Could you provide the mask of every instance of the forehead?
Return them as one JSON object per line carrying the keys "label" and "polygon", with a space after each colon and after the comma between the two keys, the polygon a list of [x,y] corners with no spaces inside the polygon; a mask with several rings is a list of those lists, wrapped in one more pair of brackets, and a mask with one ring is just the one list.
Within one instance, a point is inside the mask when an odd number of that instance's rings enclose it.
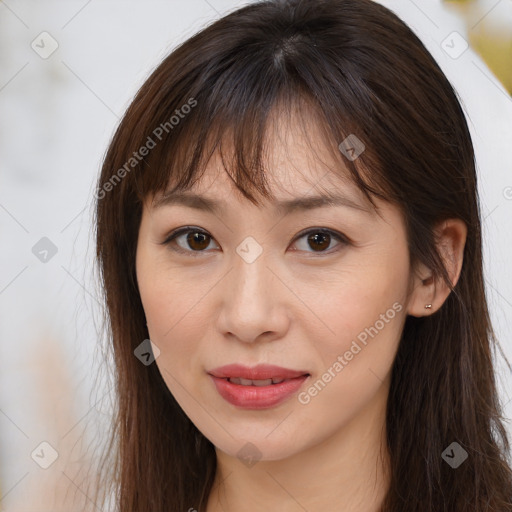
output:
{"label": "forehead", "polygon": [[[266,178],[273,196],[277,198],[291,198],[319,191],[334,193],[338,191],[349,192],[357,195],[358,189],[346,170],[333,168],[313,159],[306,159],[295,153],[288,158],[275,159],[264,166]],[[241,193],[226,171],[219,155],[214,154],[205,169],[204,175],[188,189],[192,192],[220,198],[227,198],[227,194],[231,197],[238,194],[242,197]]]}
{"label": "forehead", "polygon": [[[215,213],[247,203],[270,208],[277,213],[283,213],[339,203],[339,197],[343,196],[341,202],[371,213],[378,213],[378,205],[371,203],[365,193],[356,185],[355,178],[347,167],[348,162],[345,155],[340,152],[338,141],[317,108],[306,100],[292,103],[277,103],[270,110],[265,119],[263,131],[255,133],[246,126],[240,126],[236,132],[234,125],[223,127],[213,125],[201,144],[201,164],[193,170],[176,160],[169,161],[171,171],[163,187],[157,187],[143,199],[149,208],[155,210],[174,204],[197,207]],[[176,196],[193,193],[194,198]],[[330,201],[336,195],[335,202]],[[305,197],[309,202],[302,202]]]}
{"label": "forehead", "polygon": [[[324,129],[310,109],[300,113],[293,109],[281,115],[275,115],[279,111],[275,109],[269,117],[262,146],[262,155],[263,171],[271,193],[277,199],[288,199],[321,192],[334,195],[339,191],[365,201],[364,194],[359,190],[344,163],[344,157],[338,149],[338,144]],[[235,162],[233,138],[227,134],[223,138],[220,146],[213,153],[200,176],[187,190],[196,194],[223,199],[242,198],[243,194],[237,188],[232,177],[236,177],[239,171],[230,163]],[[240,181],[259,181],[260,177],[250,176]],[[172,178],[166,189],[172,189],[174,184]]]}
{"label": "forehead", "polygon": [[[296,213],[323,207],[343,207],[372,216],[378,212],[372,204],[366,199],[358,188],[346,178],[334,175],[329,168],[319,176],[317,169],[305,175],[294,169],[288,173],[288,182],[292,187],[283,187],[283,181],[274,175],[270,181],[279,182],[279,186],[271,185],[270,194],[270,201],[267,206],[268,198],[256,198],[257,205],[270,209],[276,214],[285,215],[292,213]],[[167,206],[179,205],[212,213],[218,216],[229,210],[237,207],[233,200],[244,202],[243,194],[236,188],[226,172],[222,172],[223,167],[216,167],[212,165],[201,181],[194,186],[185,190],[170,190],[156,196],[152,206],[155,211]]]}
{"label": "forehead", "polygon": [[[277,214],[287,214],[327,206],[342,206],[350,208],[354,211],[364,212],[371,215],[375,214],[373,207],[347,175],[318,162],[311,164],[296,157],[291,160],[281,160],[277,166],[265,166],[265,171],[270,191],[270,198],[256,195],[257,205],[272,209]],[[154,210],[167,206],[178,205],[191,207],[218,215],[237,206],[233,203],[248,203],[242,192],[237,188],[228,174],[219,155],[214,155],[199,180],[185,190],[167,190],[155,195],[152,205]]]}

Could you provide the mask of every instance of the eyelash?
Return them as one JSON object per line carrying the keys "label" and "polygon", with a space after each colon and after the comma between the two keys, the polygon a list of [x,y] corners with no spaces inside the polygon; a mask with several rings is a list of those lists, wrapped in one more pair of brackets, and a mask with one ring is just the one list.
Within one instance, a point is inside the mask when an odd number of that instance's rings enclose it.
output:
{"label": "eyelash", "polygon": [[[191,250],[185,250],[178,246],[170,247],[172,242],[181,235],[190,233],[191,232],[203,234],[214,240],[209,233],[201,229],[189,226],[171,232],[167,238],[160,245],[167,245],[175,252],[182,254],[190,255],[194,257],[197,257],[204,253],[208,250],[197,251]],[[341,247],[348,245],[352,242],[347,237],[341,233],[325,228],[312,228],[298,234],[294,241],[294,242],[310,234],[315,233],[327,234],[341,243]],[[329,255],[341,249],[336,249],[334,250],[322,251],[316,252],[320,256],[325,254]],[[307,252],[311,252],[315,254],[315,251],[304,251]],[[312,257],[319,257],[316,255]]]}

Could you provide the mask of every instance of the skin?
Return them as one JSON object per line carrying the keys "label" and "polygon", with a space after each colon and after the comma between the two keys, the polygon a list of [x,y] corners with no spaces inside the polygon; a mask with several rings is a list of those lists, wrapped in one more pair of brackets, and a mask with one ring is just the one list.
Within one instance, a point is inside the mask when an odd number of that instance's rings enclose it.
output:
{"label": "skin", "polygon": [[[276,216],[271,201],[259,208],[240,195],[224,171],[218,154],[214,154],[201,180],[191,190],[219,201],[229,198],[219,215],[176,204],[154,208],[153,197],[146,200],[140,227],[136,259],[137,278],[151,340],[161,351],[155,362],[172,394],[197,428],[214,444],[217,456],[217,472],[206,512],[257,511],[280,510],[286,512],[338,510],[377,512],[389,484],[388,454],[385,448],[385,414],[391,370],[406,315],[422,316],[436,312],[449,294],[449,287],[430,278],[430,270],[421,266],[412,272],[402,214],[395,206],[377,200],[383,218],[371,212],[363,196],[344,174],[330,172],[325,162],[335,163],[314,128],[306,135],[293,124],[278,123],[272,133],[268,172],[277,200],[313,195],[327,190],[341,192],[368,211],[342,206],[330,206]],[[206,371],[222,365],[237,362],[251,366],[262,362],[307,371],[312,375],[299,391],[307,390],[346,352],[364,329],[374,325],[396,302],[402,307],[363,347],[307,404],[300,403],[296,395],[277,406],[264,410],[244,410],[231,405],[218,394]],[[453,218],[438,226],[441,247],[454,285],[459,276],[466,233],[465,223]],[[188,245],[186,233],[169,245],[161,245],[170,232],[186,225],[200,228],[211,236],[204,244]],[[349,237],[348,245],[329,237],[323,250],[299,233],[308,228],[328,228]],[[249,265],[235,250],[248,235],[254,238],[262,248],[262,254]],[[249,442],[258,448],[257,463],[249,466],[237,453]],[[313,156],[305,137],[317,148]],[[182,247],[186,254],[175,253],[171,247]]]}

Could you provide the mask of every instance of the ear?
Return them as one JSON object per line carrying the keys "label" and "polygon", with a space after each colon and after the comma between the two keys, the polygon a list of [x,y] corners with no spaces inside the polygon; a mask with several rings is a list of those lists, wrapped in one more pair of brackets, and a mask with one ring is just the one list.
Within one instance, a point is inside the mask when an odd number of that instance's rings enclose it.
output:
{"label": "ear", "polygon": [[[408,302],[407,313],[416,317],[428,316],[441,308],[451,290],[441,278],[434,280],[431,270],[421,263],[412,278],[412,291]],[[467,233],[467,225],[460,219],[448,219],[442,221],[435,229],[437,245],[453,287],[455,286],[460,276]],[[431,304],[431,308],[425,308],[427,304]]]}

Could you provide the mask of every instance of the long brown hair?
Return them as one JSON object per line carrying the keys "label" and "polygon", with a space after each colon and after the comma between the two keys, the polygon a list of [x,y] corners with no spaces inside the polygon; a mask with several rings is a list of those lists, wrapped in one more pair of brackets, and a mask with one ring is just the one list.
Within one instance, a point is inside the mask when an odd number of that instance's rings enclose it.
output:
{"label": "long brown hair", "polygon": [[[183,412],[165,384],[156,364],[142,365],[133,352],[149,336],[136,280],[135,257],[143,200],[173,184],[175,189],[184,190],[199,179],[211,154],[229,137],[232,159],[223,167],[244,196],[258,205],[257,194],[270,199],[262,158],[264,136],[271,110],[279,106],[283,115],[300,105],[305,123],[318,122],[339,159],[344,159],[337,145],[354,133],[366,149],[356,160],[342,160],[359,188],[370,200],[376,196],[398,205],[405,217],[411,263],[424,263],[453,290],[439,311],[427,317],[407,317],[394,364],[386,419],[387,445],[391,459],[391,484],[381,511],[512,511],[512,471],[493,365],[497,342],[490,323],[482,270],[481,225],[473,146],[463,110],[454,89],[417,36],[390,10],[369,0],[269,0],[250,4],[217,20],[173,50],[146,81],[127,110],[108,148],[98,183],[96,221],[98,270],[105,296],[107,330],[115,369],[116,412],[100,475],[103,500],[109,491],[119,512],[205,510],[216,469],[215,449]],[[462,218],[468,229],[461,274],[456,286],[452,287],[435,244],[434,225],[447,218]],[[441,455],[455,441],[469,454],[467,460],[454,470]]]}

